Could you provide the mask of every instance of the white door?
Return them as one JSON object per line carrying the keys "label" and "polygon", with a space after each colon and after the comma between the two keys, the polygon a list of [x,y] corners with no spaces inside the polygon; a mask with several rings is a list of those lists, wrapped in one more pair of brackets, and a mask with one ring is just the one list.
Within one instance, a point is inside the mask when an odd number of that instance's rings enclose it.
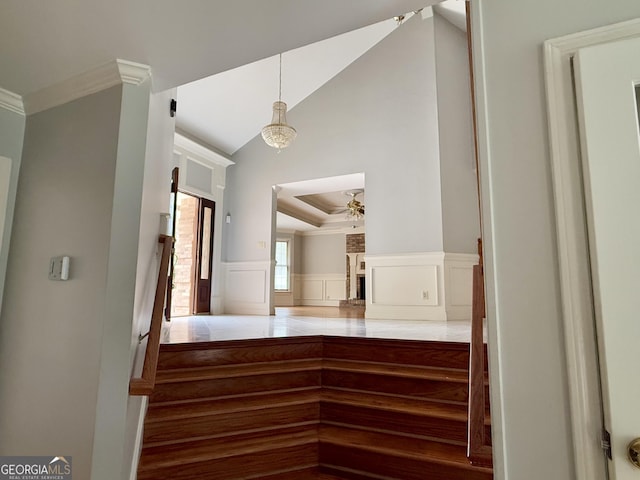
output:
{"label": "white door", "polygon": [[618,480],[640,480],[640,468],[635,467],[628,458],[627,447],[632,440],[640,436],[640,133],[637,95],[640,91],[640,38],[581,49],[575,59],[576,91],[580,123],[586,204],[594,299],[599,344],[605,428],[611,433],[612,459],[609,463],[610,478]]}

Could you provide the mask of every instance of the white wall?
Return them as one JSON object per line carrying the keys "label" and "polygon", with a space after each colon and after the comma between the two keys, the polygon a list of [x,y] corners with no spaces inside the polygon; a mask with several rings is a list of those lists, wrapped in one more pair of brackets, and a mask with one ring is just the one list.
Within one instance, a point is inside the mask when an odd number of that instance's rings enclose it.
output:
{"label": "white wall", "polygon": [[[74,458],[74,474],[79,478],[90,478],[102,343],[110,241],[110,221],[113,211],[114,184],[122,88],[113,88],[28,117],[26,123],[22,163],[18,188],[3,310],[0,319],[0,422],[0,455],[39,455],[62,450]],[[50,257],[64,254],[71,256],[70,280],[63,282],[49,281],[47,275]]]}
{"label": "white wall", "polygon": [[472,3],[476,56],[476,73],[483,87],[479,92],[483,127],[480,133],[483,154],[481,168],[487,284],[488,322],[492,382],[492,395],[496,478],[515,480],[574,479],[568,405],[553,204],[541,45],[544,40],[640,16],[640,3],[635,0],[564,2],[544,0],[514,2],[510,0],[482,0]]}
{"label": "white wall", "polygon": [[478,196],[475,165],[469,71],[469,60],[466,34],[437,13],[434,17],[435,31],[436,73],[437,80],[441,186],[442,194],[443,251],[454,253],[477,253],[477,239],[480,235]]}
{"label": "white wall", "polygon": [[[228,169],[226,203],[234,219],[225,233],[225,253],[227,262],[269,260],[269,249],[260,247],[262,241],[269,241],[271,218],[271,185],[364,171],[367,179],[367,250],[372,253],[442,251],[440,175],[438,157],[438,135],[434,63],[433,19],[423,20],[416,15],[290,112],[289,121],[298,131],[298,137],[292,146],[278,154],[257,137],[242,148],[232,158],[237,164]],[[265,112],[265,123],[269,120],[269,112]]]}
{"label": "white wall", "polygon": [[131,373],[133,314],[134,310],[144,175],[147,128],[151,81],[148,79],[138,86],[123,83],[120,112],[113,195],[113,204],[110,222],[108,259],[104,297],[102,342],[100,348],[100,364],[91,475],[92,480],[108,480],[113,478],[112,466],[125,464],[124,440],[127,424],[128,389]]}
{"label": "white wall", "polygon": [[18,179],[22,155],[25,124],[25,116],[0,108],[0,158],[0,214],[0,313],[1,311],[9,249]]}
{"label": "white wall", "polygon": [[[158,275],[160,249],[158,239],[162,222],[159,215],[169,211],[170,174],[172,167],[175,121],[175,117],[170,117],[168,108],[171,98],[175,98],[175,89],[150,95],[147,136],[147,146],[144,169],[144,179],[140,220],[134,311],[130,348],[132,366],[135,361],[140,366],[144,357],[146,342],[138,346],[138,334],[145,334],[149,329]],[[122,478],[128,478],[137,471],[137,465],[142,432],[141,427],[146,408],[147,397],[131,396],[128,401]]]}

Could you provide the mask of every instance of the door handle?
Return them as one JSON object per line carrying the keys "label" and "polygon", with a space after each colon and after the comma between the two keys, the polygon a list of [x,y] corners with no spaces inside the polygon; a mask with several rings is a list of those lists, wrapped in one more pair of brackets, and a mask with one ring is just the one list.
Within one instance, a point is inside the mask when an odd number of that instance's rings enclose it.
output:
{"label": "door handle", "polygon": [[633,465],[640,468],[640,438],[636,438],[629,443],[627,449],[628,458]]}

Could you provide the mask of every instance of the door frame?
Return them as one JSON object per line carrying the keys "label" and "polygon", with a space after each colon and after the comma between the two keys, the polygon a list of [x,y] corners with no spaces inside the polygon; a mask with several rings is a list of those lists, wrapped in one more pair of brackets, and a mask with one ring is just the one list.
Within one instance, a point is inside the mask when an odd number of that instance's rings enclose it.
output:
{"label": "door frame", "polygon": [[576,109],[571,62],[576,52],[582,48],[640,36],[640,18],[548,40],[544,44],[545,75],[551,162],[555,209],[558,254],[569,394],[574,460],[577,479],[598,480],[605,478],[607,466],[600,442],[602,424],[602,407],[598,358],[587,233],[586,216]]}
{"label": "door frame", "polygon": [[[214,250],[215,218],[216,202],[204,197],[198,197],[198,210],[196,232],[195,261],[192,278],[193,283],[192,288],[192,314],[211,314],[211,298],[213,282]],[[206,312],[200,312],[199,291],[201,279],[202,261],[202,253],[204,246],[203,242],[204,236],[204,214],[205,208],[211,208],[211,218],[209,243],[208,248],[209,248],[208,277],[208,293],[207,302],[208,308]]]}

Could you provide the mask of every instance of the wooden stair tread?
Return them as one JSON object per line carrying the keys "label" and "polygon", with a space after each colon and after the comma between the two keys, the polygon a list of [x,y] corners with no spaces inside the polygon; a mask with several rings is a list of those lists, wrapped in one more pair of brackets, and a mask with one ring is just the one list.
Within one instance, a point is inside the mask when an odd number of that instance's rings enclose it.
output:
{"label": "wooden stair tread", "polygon": [[[336,403],[361,407],[373,408],[388,411],[463,421],[467,421],[467,405],[447,403],[425,399],[418,399],[379,393],[355,391],[324,387],[320,396],[321,402]],[[490,425],[490,418],[487,412],[486,425]]]}
{"label": "wooden stair tread", "polygon": [[296,371],[327,370],[385,375],[406,378],[435,379],[459,383],[468,383],[468,374],[465,370],[409,365],[401,365],[386,363],[328,359],[324,360],[313,358],[315,359],[290,360],[256,363],[184,368],[163,370],[159,371],[157,375],[156,383],[160,384],[222,378],[227,378]]}
{"label": "wooden stair tread", "polygon": [[466,447],[416,438],[408,438],[388,433],[365,431],[354,428],[323,425],[319,429],[319,437],[320,443],[327,443],[344,447],[353,448],[415,460],[427,460],[431,462],[459,467],[461,466],[466,469],[490,473],[491,468],[472,466],[466,456]]}
{"label": "wooden stair tread", "polygon": [[357,392],[327,388],[322,392],[321,401],[335,403],[364,407],[374,408],[387,411],[392,411],[442,418],[446,418],[465,421],[467,416],[466,406],[419,399],[400,397],[385,394]]}
{"label": "wooden stair tread", "polygon": [[459,383],[468,383],[468,374],[465,370],[409,365],[401,365],[386,363],[355,361],[345,360],[325,359],[322,365],[323,369],[328,370],[385,375],[406,378],[435,379]]}
{"label": "wooden stair tread", "polygon": [[150,404],[145,421],[147,424],[168,421],[182,420],[215,414],[220,415],[236,412],[258,410],[273,407],[317,402],[320,394],[320,387],[307,388],[252,394],[245,394],[223,397],[192,400],[155,403]]}
{"label": "wooden stair tread", "polygon": [[322,366],[322,359],[304,359],[302,360],[289,360],[269,362],[223,365],[214,366],[185,368],[162,370],[157,373],[156,384],[162,384],[178,382],[183,382],[214,379],[219,379],[277,373],[300,371],[320,370]]}
{"label": "wooden stair tread", "polygon": [[201,462],[228,457],[251,454],[258,452],[298,445],[317,442],[317,432],[315,428],[311,429],[307,427],[289,427],[281,428],[277,431],[270,430],[266,435],[262,432],[254,432],[234,436],[193,441],[167,446],[143,448],[139,469],[140,472],[164,468],[189,463]]}

